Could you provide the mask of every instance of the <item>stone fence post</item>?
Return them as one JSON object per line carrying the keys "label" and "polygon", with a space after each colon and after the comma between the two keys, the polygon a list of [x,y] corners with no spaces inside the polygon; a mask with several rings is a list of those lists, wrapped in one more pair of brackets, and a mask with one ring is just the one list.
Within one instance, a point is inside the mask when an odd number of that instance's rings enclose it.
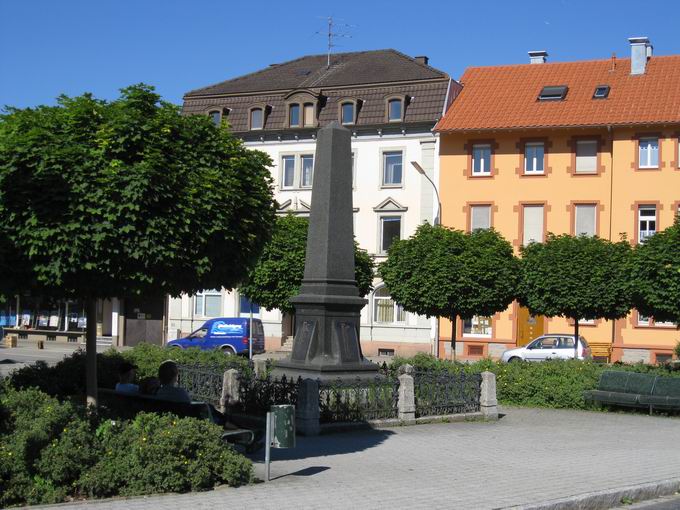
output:
{"label": "stone fence post", "polygon": [[222,393],[220,401],[220,405],[222,408],[222,413],[229,406],[239,402],[239,392],[240,386],[238,370],[233,368],[224,372],[222,388]]}
{"label": "stone fence post", "polygon": [[399,374],[398,378],[399,382],[398,405],[398,419],[403,422],[408,423],[415,423],[415,398],[414,375],[414,367],[408,364],[399,367]]}
{"label": "stone fence post", "polygon": [[266,360],[264,359],[254,359],[253,362],[254,372],[257,377],[261,377],[262,375],[266,373]]}
{"label": "stone fence post", "polygon": [[494,373],[487,371],[481,372],[482,379],[481,383],[480,406],[480,410],[485,419],[490,420],[498,420],[498,411],[496,393],[496,377]]}
{"label": "stone fence post", "polygon": [[317,380],[309,379],[304,379],[299,382],[296,411],[296,430],[301,434],[305,436],[317,436],[320,432],[320,418],[319,395],[319,384]]}

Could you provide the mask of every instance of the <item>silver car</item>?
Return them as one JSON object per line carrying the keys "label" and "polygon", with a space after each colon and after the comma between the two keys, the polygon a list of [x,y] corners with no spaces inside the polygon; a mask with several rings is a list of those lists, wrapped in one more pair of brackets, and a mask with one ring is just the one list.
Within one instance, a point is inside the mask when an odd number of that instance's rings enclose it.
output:
{"label": "silver car", "polygon": [[[524,346],[508,350],[503,353],[501,357],[501,362],[526,361],[538,362],[550,359],[574,359],[574,343],[575,335],[569,334],[548,334],[539,337]],[[591,351],[586,340],[581,335],[578,347],[578,359],[587,359],[591,357]]]}

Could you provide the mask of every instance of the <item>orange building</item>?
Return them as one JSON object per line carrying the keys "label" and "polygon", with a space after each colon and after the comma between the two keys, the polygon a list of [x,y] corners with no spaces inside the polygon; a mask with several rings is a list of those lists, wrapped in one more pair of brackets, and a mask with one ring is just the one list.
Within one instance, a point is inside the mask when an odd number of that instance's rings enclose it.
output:
{"label": "orange building", "polygon": [[[461,79],[463,88],[435,129],[440,133],[440,190],[444,225],[463,230],[493,227],[518,249],[524,244],[545,239],[546,232],[595,235],[618,242],[623,234],[633,243],[643,242],[646,237],[671,225],[680,205],[680,56],[653,56],[648,39],[635,37],[631,41],[631,58],[546,64],[546,52],[530,52],[531,64],[522,65],[468,68]],[[657,362],[669,359],[680,338],[676,325],[660,323],[633,310],[627,318],[612,322],[601,320],[582,323],[581,333],[594,348],[594,354],[607,355],[613,360]],[[543,333],[573,332],[573,324],[562,318],[533,317],[515,303],[502,313],[461,322],[457,328],[457,355],[464,358],[497,357],[507,348],[524,344]],[[439,353],[442,358],[450,355],[451,322],[441,321]]]}

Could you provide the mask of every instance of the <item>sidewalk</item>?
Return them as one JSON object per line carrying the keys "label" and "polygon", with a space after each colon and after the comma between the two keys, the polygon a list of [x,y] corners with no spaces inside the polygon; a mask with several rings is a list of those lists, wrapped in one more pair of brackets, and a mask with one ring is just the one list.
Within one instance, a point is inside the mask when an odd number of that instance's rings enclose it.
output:
{"label": "sidewalk", "polygon": [[[82,508],[87,504],[98,510],[203,509],[221,508],[256,509],[341,509],[416,508],[495,509],[532,504],[594,492],[664,480],[680,478],[680,419],[630,414],[525,409],[510,408],[498,423],[477,422],[412,426],[380,431],[365,431],[298,439],[296,450],[273,450],[272,481],[236,489],[226,488],[209,492],[61,505],[60,508]],[[262,453],[255,467],[257,477],[263,477]]]}

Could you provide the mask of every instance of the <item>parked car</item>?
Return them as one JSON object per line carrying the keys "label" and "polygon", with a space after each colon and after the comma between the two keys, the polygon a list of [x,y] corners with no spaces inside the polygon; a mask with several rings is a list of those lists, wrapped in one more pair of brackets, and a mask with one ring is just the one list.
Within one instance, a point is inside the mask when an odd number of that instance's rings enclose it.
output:
{"label": "parked car", "polygon": [[[203,350],[219,349],[228,354],[249,354],[250,318],[215,318],[207,321],[198,329],[186,337],[170,341],[166,346],[174,348],[184,348],[197,347]],[[265,349],[265,341],[263,325],[260,319],[253,319],[253,353],[262,353]]]}
{"label": "parked car", "polygon": [[[549,359],[574,359],[574,343],[575,335],[565,334],[549,334],[538,337],[524,346],[508,350],[503,353],[500,360],[504,362],[523,361],[530,361],[534,362],[543,361]],[[580,335],[578,346],[578,359],[586,359],[591,357],[591,351],[586,340]]]}

